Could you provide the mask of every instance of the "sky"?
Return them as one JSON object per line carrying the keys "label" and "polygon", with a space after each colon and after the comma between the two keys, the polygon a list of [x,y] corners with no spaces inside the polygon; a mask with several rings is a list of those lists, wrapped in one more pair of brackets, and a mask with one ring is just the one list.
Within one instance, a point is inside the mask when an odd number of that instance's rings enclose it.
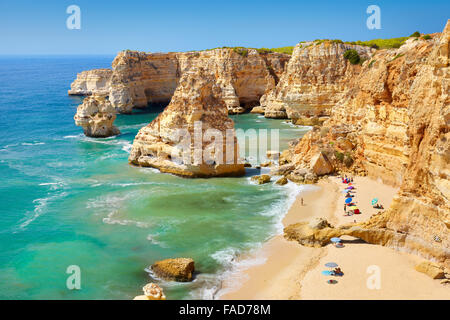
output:
{"label": "sky", "polygon": [[[300,41],[320,39],[338,39],[349,41],[408,36],[417,30],[423,33],[441,32],[450,16],[450,0],[408,0],[335,1],[249,0],[198,1],[194,0],[97,1],[70,0],[47,1],[0,0],[0,55],[64,54],[113,54],[126,49],[155,52],[199,50],[225,46],[265,47],[270,48],[294,45]],[[377,5],[381,12],[381,29],[367,29],[366,22],[370,14],[366,13],[368,5]],[[77,5],[81,10],[80,29],[67,29],[66,22],[70,15],[65,11],[70,5]]]}

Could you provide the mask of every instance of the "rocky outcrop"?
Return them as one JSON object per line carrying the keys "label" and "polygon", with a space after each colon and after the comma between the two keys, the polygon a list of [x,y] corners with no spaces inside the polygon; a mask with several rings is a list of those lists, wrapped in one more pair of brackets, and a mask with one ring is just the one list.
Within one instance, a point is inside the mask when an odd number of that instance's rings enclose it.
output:
{"label": "rocky outcrop", "polygon": [[109,94],[110,88],[110,83],[113,71],[109,69],[93,69],[95,70],[84,71],[77,74],[77,77],[71,85],[71,88],[68,92],[69,95],[82,95],[84,96],[94,94],[105,95]]}
{"label": "rocky outcrop", "polygon": [[159,277],[170,280],[181,282],[187,282],[192,280],[192,276],[194,271],[195,271],[194,260],[190,258],[177,258],[175,259],[168,259],[156,262],[151,266],[151,270]]}
{"label": "rocky outcrop", "polygon": [[269,175],[264,174],[262,175],[256,176],[252,176],[251,179],[253,181],[257,184],[265,184],[269,182],[270,182],[271,179]]}
{"label": "rocky outcrop", "polygon": [[261,101],[261,106],[265,107],[265,116],[269,118],[294,118],[326,116],[330,114],[330,110],[344,95],[348,89],[350,80],[358,75],[361,69],[361,65],[353,65],[344,57],[344,53],[351,48],[357,50],[361,57],[365,59],[369,58],[374,50],[366,47],[328,41],[317,41],[300,43],[295,47],[291,58],[276,88],[267,94]]}
{"label": "rocky outcrop", "polygon": [[336,170],[353,172],[370,176],[400,187],[399,193],[386,213],[374,216],[354,230],[353,235],[358,236],[371,243],[376,243],[413,252],[440,263],[450,266],[450,201],[450,135],[449,131],[450,121],[450,64],[449,60],[450,22],[448,22],[442,34],[433,34],[431,40],[412,38],[398,49],[377,51],[370,60],[363,63],[361,72],[349,84],[350,88],[332,111],[330,119],[324,123],[324,127],[311,130],[291,151],[291,162],[298,168],[309,167],[313,158],[319,153],[324,153]]}
{"label": "rocky outcrop", "polygon": [[129,162],[135,165],[153,167],[165,172],[187,177],[238,176],[245,174],[244,164],[240,162],[233,121],[229,118],[226,106],[222,98],[222,91],[212,75],[203,69],[197,69],[183,75],[171,102],[161,114],[148,125],[140,130],[134,140],[129,158]]}
{"label": "rocky outcrop", "polygon": [[113,107],[120,113],[130,113],[133,108],[145,107],[152,103],[169,103],[177,87],[179,81],[184,74],[201,67],[212,76],[222,91],[222,97],[230,113],[241,113],[254,106],[258,105],[261,97],[275,87],[290,56],[286,54],[267,52],[259,52],[253,49],[244,49],[240,51],[229,48],[218,49],[194,52],[168,53],[147,53],[127,50],[119,53],[112,63],[112,70],[100,69],[82,72],[72,84],[68,94],[76,95],[107,94]]}
{"label": "rocky outcrop", "polygon": [[433,279],[443,279],[445,275],[444,270],[443,268],[436,264],[428,261],[424,261],[415,266],[415,270],[417,271],[425,274]]}
{"label": "rocky outcrop", "polygon": [[140,295],[135,297],[133,300],[166,300],[166,296],[165,296],[163,291],[162,288],[157,285],[153,283],[150,283],[146,285],[141,289],[144,291],[144,295]]}
{"label": "rocky outcrop", "polygon": [[82,104],[78,106],[76,115],[74,116],[75,124],[82,127],[85,135],[91,137],[103,138],[119,134],[120,132],[117,127],[115,127],[113,123],[116,118],[116,111],[112,106],[110,102],[106,96],[93,95],[85,98]]}

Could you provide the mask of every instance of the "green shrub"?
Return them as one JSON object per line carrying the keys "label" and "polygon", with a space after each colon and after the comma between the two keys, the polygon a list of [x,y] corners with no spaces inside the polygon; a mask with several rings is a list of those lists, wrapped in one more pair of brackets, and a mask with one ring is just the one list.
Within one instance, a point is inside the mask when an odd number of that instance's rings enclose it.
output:
{"label": "green shrub", "polygon": [[335,155],[336,159],[342,163],[344,160],[345,155],[342,153],[338,151],[335,151]]}
{"label": "green shrub", "polygon": [[290,46],[286,47],[272,48],[270,50],[273,52],[283,53],[287,54],[292,55],[292,54],[294,48],[294,46]]}
{"label": "green shrub", "polygon": [[370,62],[368,66],[370,69],[376,61],[377,60],[374,60],[370,61]]}
{"label": "green shrub", "polygon": [[427,34],[428,35],[424,35],[422,38],[422,39],[427,40],[432,39],[432,37],[431,36]]}
{"label": "green shrub", "polygon": [[240,55],[244,57],[247,57],[248,55],[248,49],[246,48],[240,47],[237,47],[233,48],[234,51]]}
{"label": "green shrub", "polygon": [[350,61],[350,63],[354,65],[359,63],[361,59],[357,51],[353,49],[349,49],[351,50],[347,50],[344,54],[344,58]]}
{"label": "green shrub", "polygon": [[421,35],[419,31],[418,31],[414,32],[414,33],[409,36],[411,37],[420,37],[420,35]]}
{"label": "green shrub", "polygon": [[403,54],[398,54],[389,62],[391,62],[405,55]]}
{"label": "green shrub", "polygon": [[351,167],[351,166],[353,163],[354,162],[352,157],[350,153],[346,153],[344,157],[344,160],[343,161],[347,168]]}

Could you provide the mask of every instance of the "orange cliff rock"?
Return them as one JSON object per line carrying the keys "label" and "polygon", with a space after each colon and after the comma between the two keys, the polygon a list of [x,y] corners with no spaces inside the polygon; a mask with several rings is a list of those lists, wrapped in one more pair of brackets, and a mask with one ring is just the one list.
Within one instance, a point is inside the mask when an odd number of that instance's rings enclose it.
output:
{"label": "orange cliff rock", "polygon": [[89,95],[94,94],[109,95],[109,100],[118,113],[130,113],[133,108],[145,107],[151,103],[169,103],[183,74],[193,69],[201,67],[208,73],[214,77],[222,92],[222,97],[230,113],[241,113],[254,106],[259,105],[259,101],[263,95],[272,90],[276,85],[290,56],[286,54],[267,52],[259,52],[253,49],[245,49],[241,52],[228,48],[192,52],[170,53],[147,53],[127,50],[119,53],[112,63],[112,70],[100,69],[85,71],[78,74],[68,93],[72,95]]}
{"label": "orange cliff rock", "polygon": [[311,160],[319,153],[324,154],[333,166],[339,170],[366,174],[392,185],[400,186],[400,191],[389,209],[352,229],[351,234],[371,243],[379,244],[419,254],[449,267],[450,263],[450,163],[450,100],[449,96],[450,72],[449,56],[450,36],[450,20],[441,34],[435,34],[431,40],[410,39],[397,50],[379,50],[370,60],[365,62],[359,75],[349,83],[349,89],[332,110],[331,118],[322,127],[311,131],[291,150],[291,162],[297,169],[311,166]]}
{"label": "orange cliff rock", "polygon": [[201,68],[184,73],[170,103],[160,115],[148,125],[140,130],[135,138],[129,158],[130,163],[141,166],[155,167],[161,171],[187,177],[238,176],[245,174],[244,164],[239,163],[237,140],[235,134],[233,121],[228,116],[228,112],[222,97],[222,92],[214,77],[208,72]]}
{"label": "orange cliff rock", "polygon": [[344,53],[351,48],[357,50],[360,56],[365,59],[369,58],[375,50],[368,47],[334,42],[335,41],[326,41],[322,42],[313,42],[299,43],[294,49],[292,56],[287,65],[286,70],[281,77],[275,89],[266,94],[261,100],[261,104],[265,109],[265,116],[269,118],[288,118],[295,119],[304,116],[310,117],[319,116],[329,116],[331,108],[341,99],[347,90],[349,81],[358,75],[361,69],[361,65],[353,65],[344,57]]}

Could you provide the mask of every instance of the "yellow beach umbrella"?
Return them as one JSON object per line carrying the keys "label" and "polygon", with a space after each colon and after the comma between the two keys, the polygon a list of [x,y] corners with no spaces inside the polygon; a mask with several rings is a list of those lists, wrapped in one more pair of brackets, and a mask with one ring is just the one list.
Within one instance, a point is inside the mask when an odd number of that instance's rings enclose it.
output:
{"label": "yellow beach umbrella", "polygon": [[350,205],[349,210],[355,210],[359,208],[356,206],[351,206]]}

